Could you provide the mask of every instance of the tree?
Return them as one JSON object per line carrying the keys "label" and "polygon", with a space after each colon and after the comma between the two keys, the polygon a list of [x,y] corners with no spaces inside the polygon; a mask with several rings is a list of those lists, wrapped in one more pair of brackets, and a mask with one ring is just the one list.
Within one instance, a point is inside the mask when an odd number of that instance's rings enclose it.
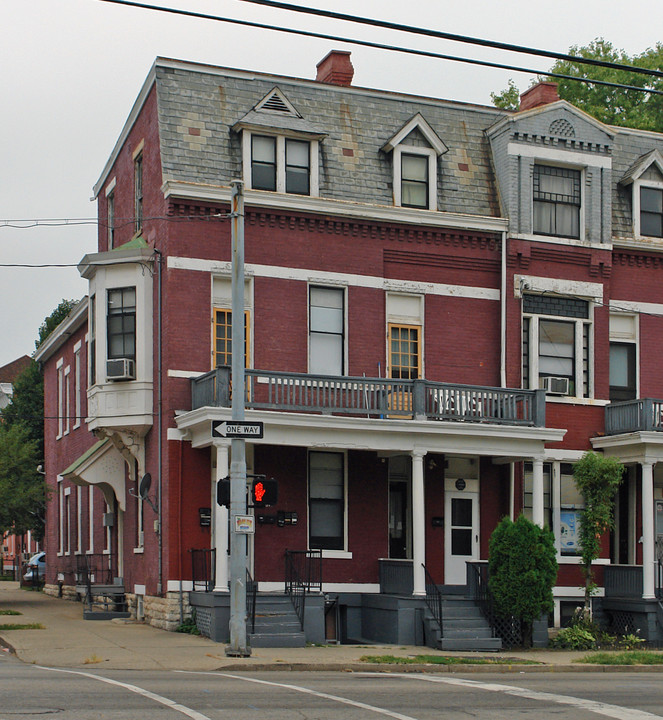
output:
{"label": "tree", "polygon": [[507,516],[499,523],[491,536],[489,547],[489,587],[494,599],[494,608],[498,618],[507,619],[512,616],[520,621],[524,645],[531,645],[532,624],[544,614],[552,612],[554,607],[552,591],[557,579],[557,560],[553,533],[549,529],[540,527],[520,515],[514,523]]}
{"label": "tree", "polygon": [[[38,363],[33,361],[13,382],[13,393],[11,401],[0,413],[0,532],[10,530],[19,536],[28,530],[32,531],[38,539],[43,536],[45,503],[45,483],[37,468],[44,463],[43,377]],[[56,308],[44,321],[40,327],[35,345],[37,349],[69,313],[76,304],[74,300],[62,300]]]}
{"label": "tree", "polygon": [[595,587],[593,580],[592,562],[598,558],[601,550],[601,536],[613,527],[614,521],[613,513],[615,496],[623,476],[624,467],[618,459],[589,451],[573,466],[573,475],[579,491],[583,497],[585,505],[580,515],[579,543],[581,547],[581,557],[583,573],[585,580],[585,612],[588,616],[590,609],[590,599]]}
{"label": "tree", "polygon": [[[553,80],[558,83],[558,90],[561,97],[604,123],[661,132],[663,131],[663,95],[651,95],[638,91],[591,84],[570,80],[546,77],[540,77],[536,80]],[[631,57],[623,50],[614,48],[609,41],[599,38],[582,47],[573,46],[568,50],[570,55],[650,69],[663,70],[663,44],[659,43],[641,53]],[[565,60],[558,60],[549,70],[554,73],[573,77],[597,80],[663,91],[663,79],[616,69],[580,64]],[[491,93],[491,99],[496,106],[506,109],[517,109],[519,104],[519,92],[514,82],[509,80],[508,88],[499,93]]]}

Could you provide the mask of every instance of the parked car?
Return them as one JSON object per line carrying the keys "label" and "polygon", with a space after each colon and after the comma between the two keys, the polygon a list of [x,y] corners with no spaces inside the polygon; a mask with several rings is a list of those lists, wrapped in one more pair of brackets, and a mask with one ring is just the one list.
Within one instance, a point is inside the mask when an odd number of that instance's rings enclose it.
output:
{"label": "parked car", "polygon": [[23,576],[24,581],[29,582],[43,582],[45,577],[46,565],[46,559],[45,552],[39,552],[30,558],[27,564],[27,571]]}

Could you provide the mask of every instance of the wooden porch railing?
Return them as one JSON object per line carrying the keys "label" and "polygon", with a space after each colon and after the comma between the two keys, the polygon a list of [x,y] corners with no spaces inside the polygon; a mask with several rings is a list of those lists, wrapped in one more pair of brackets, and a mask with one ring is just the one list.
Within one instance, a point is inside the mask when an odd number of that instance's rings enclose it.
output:
{"label": "wooden porch railing", "polygon": [[[363,417],[474,422],[545,427],[545,392],[541,390],[522,390],[432,382],[424,379],[412,380],[398,380],[378,378],[325,376],[248,369],[246,373],[245,408],[358,416]],[[231,383],[229,367],[220,367],[213,371],[192,379],[192,409],[203,407],[230,407]]]}
{"label": "wooden porch railing", "polygon": [[647,398],[614,403],[605,407],[605,431],[607,435],[611,435],[637,431],[663,431],[663,400]]}

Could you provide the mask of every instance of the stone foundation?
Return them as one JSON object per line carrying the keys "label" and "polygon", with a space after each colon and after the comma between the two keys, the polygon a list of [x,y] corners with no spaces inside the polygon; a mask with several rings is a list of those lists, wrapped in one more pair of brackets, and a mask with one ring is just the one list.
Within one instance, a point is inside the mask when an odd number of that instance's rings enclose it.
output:
{"label": "stone foundation", "polygon": [[[152,626],[170,631],[176,630],[181,625],[181,618],[180,611],[182,611],[182,616],[185,620],[191,617],[192,608],[190,604],[188,591],[183,593],[181,608],[180,607],[180,592],[168,592],[165,597],[143,596],[143,617],[138,619]],[[44,593],[50,596],[57,597],[72,601],[80,601],[85,599],[77,594],[75,586],[69,585],[46,584],[43,589]],[[125,593],[129,612],[136,618],[138,608],[139,596],[132,593]]]}

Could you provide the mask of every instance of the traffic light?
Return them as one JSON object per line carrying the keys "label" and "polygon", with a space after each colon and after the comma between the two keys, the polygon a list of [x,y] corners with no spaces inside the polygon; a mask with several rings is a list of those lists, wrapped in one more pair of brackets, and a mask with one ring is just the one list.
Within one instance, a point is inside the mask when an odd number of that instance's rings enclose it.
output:
{"label": "traffic light", "polygon": [[217,483],[217,503],[219,506],[223,506],[230,507],[230,477],[226,477],[221,479]]}
{"label": "traffic light", "polygon": [[264,477],[257,477],[253,480],[251,492],[251,504],[256,507],[262,507],[274,505],[278,502],[278,481],[272,478],[268,479]]}

